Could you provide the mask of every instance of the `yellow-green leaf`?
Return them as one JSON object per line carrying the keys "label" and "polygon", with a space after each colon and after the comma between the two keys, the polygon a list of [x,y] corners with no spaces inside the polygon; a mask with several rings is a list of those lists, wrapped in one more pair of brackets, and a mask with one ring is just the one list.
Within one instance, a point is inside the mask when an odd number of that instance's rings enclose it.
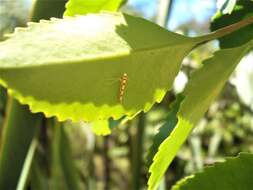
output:
{"label": "yellow-green leaf", "polygon": [[97,13],[101,11],[101,10],[108,11],[117,11],[122,2],[122,0],[69,0],[67,4],[66,5],[66,10],[64,14],[65,16],[84,15],[82,14],[93,13]]}
{"label": "yellow-green leaf", "polygon": [[[8,88],[8,92],[24,104],[28,104],[33,112],[43,112],[47,117],[57,116],[59,120],[71,119],[75,121],[83,120],[88,121],[107,119],[111,117],[118,119],[125,115],[130,117],[143,110],[147,112],[155,102],[160,102],[172,83],[179,70],[182,59],[199,41],[200,39],[190,38],[170,32],[146,20],[120,13],[103,13],[99,14],[89,14],[85,16],[73,17],[62,19],[54,19],[37,23],[30,23],[28,28],[17,29],[13,36],[0,44],[0,74],[1,84]],[[122,102],[119,102],[121,79],[124,74],[128,74]]]}
{"label": "yellow-green leaf", "polygon": [[151,174],[148,183],[150,190],[156,189],[165,172],[181,146],[184,142],[190,133],[193,127],[203,115],[207,110],[212,101],[216,98],[222,89],[224,85],[235,68],[244,55],[253,47],[253,41],[248,42],[248,43],[238,47],[229,49],[224,49],[216,52],[213,57],[206,60],[203,67],[192,75],[191,79],[187,85],[184,94],[185,98],[181,104],[178,114],[178,121],[176,126],[168,137],[163,141],[159,147],[158,151],[154,157],[153,162],[149,170]]}
{"label": "yellow-green leaf", "polygon": [[93,132],[97,135],[104,135],[102,136],[109,135],[111,132],[109,122],[109,120],[98,120],[91,123],[91,128]]}

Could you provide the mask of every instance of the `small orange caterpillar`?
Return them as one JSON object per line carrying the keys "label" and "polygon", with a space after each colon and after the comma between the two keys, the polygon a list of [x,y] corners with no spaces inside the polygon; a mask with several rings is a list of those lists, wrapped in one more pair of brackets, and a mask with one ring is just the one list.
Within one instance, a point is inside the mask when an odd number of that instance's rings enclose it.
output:
{"label": "small orange caterpillar", "polygon": [[122,105],[123,99],[123,98],[125,91],[127,83],[128,77],[128,76],[125,72],[121,78],[120,77],[120,82],[119,97],[119,101]]}

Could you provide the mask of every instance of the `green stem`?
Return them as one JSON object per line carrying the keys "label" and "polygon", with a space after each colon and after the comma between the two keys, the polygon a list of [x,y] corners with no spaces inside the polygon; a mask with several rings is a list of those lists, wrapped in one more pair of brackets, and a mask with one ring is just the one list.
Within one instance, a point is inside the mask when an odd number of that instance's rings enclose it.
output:
{"label": "green stem", "polygon": [[35,134],[36,129],[40,121],[40,116],[36,114],[31,114],[27,106],[20,105],[15,99],[9,98],[7,105],[7,114],[3,129],[1,149],[0,158],[0,189],[9,190],[15,189],[20,175],[25,158],[31,142]]}
{"label": "green stem", "polygon": [[194,133],[193,131],[193,133],[189,139],[190,146],[192,155],[192,162],[194,166],[194,170],[196,171],[200,171],[203,167],[203,163],[201,155],[201,141],[199,135]]}
{"label": "green stem", "polygon": [[7,93],[6,89],[1,86],[0,87],[0,141],[1,141],[3,122],[5,114],[5,110],[7,101]]}
{"label": "green stem", "polygon": [[157,17],[157,24],[166,28],[166,26],[168,22],[171,11],[170,11],[172,7],[172,4],[173,0],[159,0],[158,6]]}
{"label": "green stem", "polygon": [[133,173],[132,174],[132,190],[137,190],[141,189],[141,171],[142,165],[143,147],[143,142],[145,130],[145,117],[144,113],[141,113],[139,117],[139,120],[137,128],[137,133],[135,136],[135,138],[132,145],[133,147],[133,154],[132,169]]}
{"label": "green stem", "polygon": [[51,172],[52,174],[51,179],[52,177],[51,184],[51,189],[62,189],[60,188],[65,187],[68,189],[73,190],[71,189],[76,190],[80,189],[79,184],[79,178],[73,158],[70,143],[63,124],[56,121],[54,122],[56,122],[53,127],[54,129],[53,133],[52,152],[52,165]]}
{"label": "green stem", "polygon": [[236,23],[222,28],[203,36],[195,37],[194,38],[198,43],[198,45],[200,45],[209,41],[220,38],[236,31],[240,29],[253,23],[253,17],[249,17],[245,19]]}
{"label": "green stem", "polygon": [[26,183],[28,178],[32,163],[35,153],[38,143],[37,139],[37,135],[35,135],[30,146],[28,153],[26,157],[20,177],[17,188],[17,190],[24,190],[25,188]]}
{"label": "green stem", "polygon": [[104,139],[104,166],[105,167],[104,170],[104,178],[105,176],[104,185],[104,190],[109,190],[110,188],[110,184],[111,174],[110,167],[111,163],[109,162],[111,162],[109,154],[110,145],[109,141],[109,137],[107,136],[106,136],[102,139]]}

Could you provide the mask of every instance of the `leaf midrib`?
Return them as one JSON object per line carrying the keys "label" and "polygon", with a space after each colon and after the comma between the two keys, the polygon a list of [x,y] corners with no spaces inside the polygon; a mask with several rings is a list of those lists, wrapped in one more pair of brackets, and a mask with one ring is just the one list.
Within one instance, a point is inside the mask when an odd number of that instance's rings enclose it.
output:
{"label": "leaf midrib", "polygon": [[[105,60],[105,61],[108,60],[116,58],[120,58],[130,56],[134,54],[140,54],[146,52],[155,52],[160,50],[162,51],[165,49],[172,49],[172,46],[167,44],[166,45],[156,46],[146,48],[142,48],[131,51],[124,51],[120,52],[115,55],[115,53],[110,53],[104,54],[97,56],[91,56],[88,58],[84,58],[67,60],[57,60],[49,61],[46,63],[31,64],[27,65],[26,64],[11,66],[6,66],[2,67],[0,63],[0,70],[10,69],[27,68],[32,68],[44,66],[64,65],[69,64],[70,61],[72,66],[72,64],[80,64],[84,62],[87,62],[92,61],[90,62]],[[190,44],[189,42],[193,42],[191,46],[187,46],[190,51],[191,47],[194,46],[194,42],[190,40],[195,39],[189,37],[189,41],[186,41],[184,40],[183,42],[173,46],[173,49],[181,49],[180,47],[185,45],[187,42]],[[1,63],[1,59],[0,61]]]}

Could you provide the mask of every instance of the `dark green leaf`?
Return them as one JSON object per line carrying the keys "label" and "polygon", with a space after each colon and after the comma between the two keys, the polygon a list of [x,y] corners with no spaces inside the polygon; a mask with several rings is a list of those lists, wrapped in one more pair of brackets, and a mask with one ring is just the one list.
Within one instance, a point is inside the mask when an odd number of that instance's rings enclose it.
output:
{"label": "dark green leaf", "polygon": [[201,172],[185,178],[177,183],[172,189],[173,190],[231,190],[248,190],[252,189],[253,185],[253,155],[248,153],[242,153],[237,157],[233,158],[229,158],[224,162],[214,164],[213,166],[207,167]]}
{"label": "dark green leaf", "polygon": [[[218,29],[232,24],[244,19],[253,15],[253,1],[240,0],[234,8],[232,14],[228,15],[224,15],[219,12],[215,15],[211,24],[211,30],[213,31]],[[253,24],[250,25],[245,27],[229,35],[227,35],[219,39],[221,48],[229,48],[239,46],[244,44],[251,40],[253,37]]]}

